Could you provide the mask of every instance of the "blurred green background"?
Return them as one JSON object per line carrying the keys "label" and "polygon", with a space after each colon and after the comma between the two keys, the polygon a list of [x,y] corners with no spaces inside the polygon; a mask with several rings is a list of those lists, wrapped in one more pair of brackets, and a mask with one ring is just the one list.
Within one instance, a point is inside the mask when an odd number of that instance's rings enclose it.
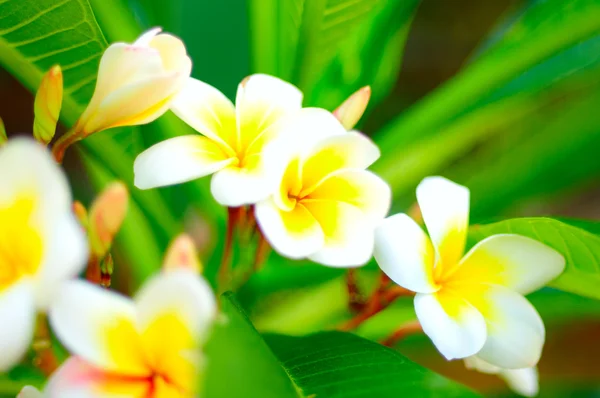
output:
{"label": "blurred green background", "polygon": [[[305,105],[334,109],[349,95],[367,83],[374,89],[371,103],[359,127],[380,145],[383,155],[373,168],[391,183],[394,194],[394,211],[405,211],[414,201],[414,188],[426,175],[441,174],[469,187],[472,193],[472,224],[512,217],[544,215],[598,219],[600,213],[600,2],[596,0],[483,1],[469,0],[360,0],[356,1],[202,0],[89,0],[106,42],[133,40],[143,30],[157,25],[182,37],[194,62],[193,76],[215,86],[232,99],[239,80],[253,72],[271,73],[296,83],[305,93]],[[132,188],[133,205],[116,247],[116,285],[122,291],[132,291],[159,266],[163,252],[171,237],[185,230],[195,237],[210,278],[214,278],[220,257],[225,213],[210,196],[207,179],[169,188],[143,192]],[[261,331],[300,334],[331,328],[347,316],[343,272],[303,262],[290,262],[272,253],[266,267],[239,290],[239,299]],[[600,389],[600,305],[595,300],[547,289],[530,297],[548,325],[547,345],[540,365],[542,397],[599,397]],[[147,147],[170,136],[194,133],[170,113],[150,125],[106,131],[90,138],[68,154],[66,164],[76,197],[87,203],[107,180],[119,178],[131,184],[133,158]],[[466,371],[460,362],[446,363],[423,336],[407,339],[397,349],[416,361],[492,395],[511,396],[497,378]],[[18,72],[0,69],[0,114],[9,133],[30,132],[33,121],[32,81],[14,79]],[[402,300],[360,329],[361,336],[380,339],[401,323],[414,317],[411,302]],[[377,269],[370,263],[359,276],[367,291]],[[240,246],[237,260],[240,267],[251,248]],[[10,16],[0,2],[0,31]],[[78,93],[77,104],[92,93],[93,85]],[[68,109],[64,123],[72,124],[78,109]],[[51,57],[36,61],[37,68],[48,68]],[[58,1],[40,0],[39,7],[53,7]],[[65,11],[58,20],[68,25],[70,14]],[[19,41],[8,33],[4,39]]]}

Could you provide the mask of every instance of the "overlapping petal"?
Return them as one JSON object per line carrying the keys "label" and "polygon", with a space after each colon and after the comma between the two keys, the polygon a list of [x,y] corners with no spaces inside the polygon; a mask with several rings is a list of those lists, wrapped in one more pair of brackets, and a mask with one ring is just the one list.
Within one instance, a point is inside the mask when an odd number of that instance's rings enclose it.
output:
{"label": "overlapping petal", "polygon": [[522,294],[528,294],[541,288],[561,274],[565,266],[565,261],[562,255],[555,250],[533,239],[519,235],[507,234],[491,236],[478,243],[463,259],[459,269],[450,277],[454,280],[488,283],[502,285]]}
{"label": "overlapping petal", "polygon": [[424,331],[444,357],[449,360],[469,357],[479,352],[486,342],[486,321],[480,312],[465,299],[450,291],[441,291],[431,294],[418,293],[415,297],[415,311]]}
{"label": "overlapping petal", "polygon": [[472,369],[484,373],[497,375],[505,381],[509,387],[518,394],[523,396],[530,397],[537,396],[539,389],[538,372],[536,367],[517,369],[503,369],[494,365],[487,363],[477,356],[473,356],[465,359],[465,364],[468,369]]}
{"label": "overlapping petal", "polygon": [[124,297],[83,281],[71,281],[65,285],[53,304],[50,311],[50,320],[52,327],[60,341],[73,353],[93,365],[106,371],[118,372],[132,376],[149,376],[148,365],[143,360],[144,356],[136,328],[136,308],[130,300]]}
{"label": "overlapping petal", "polygon": [[223,152],[220,145],[209,139],[198,135],[189,135],[173,138],[156,144],[139,155],[136,159],[134,165],[135,184],[138,188],[145,189],[185,182],[214,173],[232,164],[235,160]]}
{"label": "overlapping petal", "polygon": [[2,348],[2,352],[0,356],[0,372],[4,372],[8,370],[20,361],[25,355],[33,337],[35,324],[36,314],[34,299],[33,288],[30,282],[24,281],[16,284],[0,292],[0,321],[3,326],[0,329],[0,340]]}
{"label": "overlapping petal", "polygon": [[456,265],[464,254],[469,218],[469,192],[467,188],[440,177],[426,177],[419,185],[416,192],[418,203],[430,237],[438,254],[440,262],[436,266],[436,274],[442,274]]}
{"label": "overlapping petal", "polygon": [[433,293],[439,289],[433,278],[433,269],[435,262],[435,252],[430,240],[424,232],[411,218],[404,214],[396,214],[384,220],[375,231],[375,245],[374,256],[381,269],[392,281],[405,288],[420,293]]}
{"label": "overlapping petal", "polygon": [[292,209],[288,210],[282,209],[271,200],[266,200],[256,204],[255,209],[256,217],[261,229],[272,246],[278,252],[293,259],[305,258],[322,247],[324,243],[324,234],[320,225],[312,214],[302,205],[294,205]]}

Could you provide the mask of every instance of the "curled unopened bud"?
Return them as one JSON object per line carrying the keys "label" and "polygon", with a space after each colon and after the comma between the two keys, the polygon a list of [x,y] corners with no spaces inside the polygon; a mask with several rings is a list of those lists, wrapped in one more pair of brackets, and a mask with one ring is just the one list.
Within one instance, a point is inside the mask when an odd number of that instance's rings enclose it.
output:
{"label": "curled unopened bud", "polygon": [[166,271],[177,269],[188,269],[198,273],[202,272],[202,265],[198,258],[198,257],[194,243],[191,237],[185,234],[181,234],[171,243],[166,253],[163,264],[163,269]]}
{"label": "curled unopened bud", "polygon": [[89,212],[89,237],[92,253],[98,258],[103,258],[110,248],[115,236],[119,230],[126,215],[128,205],[129,195],[126,186],[121,182],[116,182],[111,184],[101,192],[99,196],[93,203]]}
{"label": "curled unopened bud", "polygon": [[347,130],[351,130],[357,123],[365,112],[371,95],[371,89],[369,86],[365,86],[354,93],[339,106],[333,113],[346,129]]}
{"label": "curled unopened bud", "polygon": [[78,201],[74,201],[73,204],[73,211],[77,219],[85,230],[87,230],[89,222],[88,221],[88,214],[87,210],[84,205],[80,202]]}
{"label": "curled unopened bud", "polygon": [[190,75],[192,64],[183,42],[173,35],[160,33],[161,28],[155,28],[143,34],[133,43],[114,43],[108,47],[101,58],[95,90],[90,102],[73,129],[62,137],[53,148],[54,157],[60,162],[67,147],[73,143],[94,133],[114,127],[139,125],[152,122],[168,110],[172,99],[177,95]]}
{"label": "curled unopened bud", "polygon": [[1,118],[0,119],[0,145],[4,144],[7,140],[7,136],[4,124]]}
{"label": "curled unopened bud", "polygon": [[63,95],[63,78],[62,71],[59,65],[55,65],[44,76],[37,92],[34,105],[34,112],[35,116],[33,130],[34,138],[40,142],[46,145],[53,139],[60,113]]}

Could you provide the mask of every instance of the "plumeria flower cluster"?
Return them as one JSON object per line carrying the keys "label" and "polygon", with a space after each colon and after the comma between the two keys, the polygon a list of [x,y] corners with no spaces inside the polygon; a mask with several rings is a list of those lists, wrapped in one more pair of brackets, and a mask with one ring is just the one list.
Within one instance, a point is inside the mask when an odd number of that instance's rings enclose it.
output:
{"label": "plumeria flower cluster", "polygon": [[[136,187],[146,189],[168,186],[212,175],[211,192],[217,202],[231,209],[244,209],[245,223],[279,254],[294,259],[308,259],[330,267],[356,267],[364,265],[374,256],[382,271],[405,292],[413,293],[419,331],[423,330],[446,359],[463,359],[468,368],[502,376],[512,388],[524,395],[537,394],[537,366],[545,339],[544,322],[524,296],[544,286],[562,272],[566,262],[556,251],[534,240],[514,234],[490,236],[465,253],[469,220],[469,189],[440,177],[428,177],[417,187],[417,199],[428,233],[404,213],[385,218],[390,208],[391,190],[386,182],[368,169],[380,156],[380,150],[368,137],[353,129],[367,107],[371,90],[367,87],[355,93],[334,111],[302,107],[303,93],[292,84],[265,74],[255,74],[240,82],[234,103],[217,89],[190,76],[191,63],[182,40],[153,28],[131,44],[115,43],[108,48],[101,59],[95,91],[91,101],[72,129],[57,141],[50,152],[43,147],[53,139],[62,99],[62,75],[59,67],[52,68],[44,78],[36,99],[36,121],[33,140],[11,139],[0,150],[0,169],[13,171],[0,177],[0,323],[12,326],[0,329],[0,371],[8,370],[24,357],[36,331],[36,314],[47,315],[53,333],[71,355],[54,373],[42,392],[27,386],[19,397],[189,397],[200,393],[196,381],[205,364],[201,350],[218,310],[209,284],[200,276],[201,268],[189,237],[178,237],[165,257],[163,270],[145,283],[133,299],[108,290],[112,268],[111,244],[126,215],[128,193],[120,182],[107,188],[87,211],[79,202],[73,203],[65,176],[58,165],[71,144],[105,129],[150,123],[169,109],[199,133],[173,138],[152,146],[137,157],[133,166]],[[87,265],[86,281],[75,279]]]}

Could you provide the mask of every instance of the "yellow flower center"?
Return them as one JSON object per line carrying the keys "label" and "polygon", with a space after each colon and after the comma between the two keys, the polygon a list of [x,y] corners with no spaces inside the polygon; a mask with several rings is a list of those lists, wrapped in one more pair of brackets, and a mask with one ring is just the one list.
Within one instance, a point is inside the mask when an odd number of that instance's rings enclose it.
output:
{"label": "yellow flower center", "polygon": [[0,208],[0,292],[4,290],[25,277],[35,275],[41,263],[43,252],[42,240],[39,232],[35,227],[32,216],[35,208],[35,201],[28,197],[22,197],[9,204]]}

